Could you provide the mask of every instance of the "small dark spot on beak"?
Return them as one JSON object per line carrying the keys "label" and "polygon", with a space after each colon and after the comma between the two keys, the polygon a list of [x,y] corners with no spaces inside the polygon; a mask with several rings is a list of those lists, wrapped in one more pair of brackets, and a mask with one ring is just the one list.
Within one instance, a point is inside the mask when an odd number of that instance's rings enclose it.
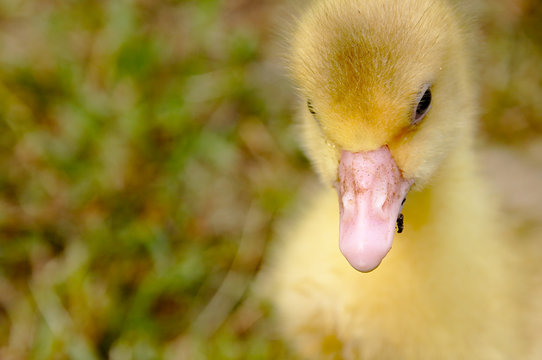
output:
{"label": "small dark spot on beak", "polygon": [[401,205],[405,205],[404,204],[406,200],[406,196],[402,201]]}
{"label": "small dark spot on beak", "polygon": [[404,228],[404,218],[403,214],[399,214],[398,218],[397,219],[397,233],[402,233],[402,232]]}

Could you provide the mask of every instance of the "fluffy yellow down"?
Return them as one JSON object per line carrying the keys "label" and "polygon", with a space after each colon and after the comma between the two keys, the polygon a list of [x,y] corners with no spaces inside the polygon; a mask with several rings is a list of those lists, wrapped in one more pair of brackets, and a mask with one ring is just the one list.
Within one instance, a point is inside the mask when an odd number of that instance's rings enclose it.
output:
{"label": "fluffy yellow down", "polygon": [[[301,96],[300,117],[303,125],[300,135],[307,153],[324,184],[302,206],[301,214],[291,221],[275,246],[262,274],[263,286],[276,309],[278,328],[304,359],[413,359],[535,359],[537,337],[541,336],[534,326],[541,316],[529,307],[530,275],[523,266],[517,241],[511,241],[486,185],[477,174],[477,162],[473,149],[476,113],[475,96],[464,44],[466,36],[454,11],[446,2],[437,0],[317,0],[304,11],[293,30],[289,60],[292,76]],[[393,248],[376,270],[366,274],[355,272],[338,250],[338,200],[334,185],[341,149],[354,152],[373,150],[387,144],[404,176],[415,179],[415,187],[409,194],[404,208],[405,232],[395,235]],[[432,86],[433,106],[420,124],[410,125],[417,94],[427,84]],[[305,106],[309,98],[315,115]]]}

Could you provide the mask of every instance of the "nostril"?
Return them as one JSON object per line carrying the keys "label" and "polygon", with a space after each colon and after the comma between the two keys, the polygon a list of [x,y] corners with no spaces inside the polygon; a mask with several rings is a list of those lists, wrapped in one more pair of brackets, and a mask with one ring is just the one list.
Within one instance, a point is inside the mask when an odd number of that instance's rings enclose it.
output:
{"label": "nostril", "polygon": [[373,198],[373,208],[378,211],[380,216],[384,217],[385,216],[384,207],[385,201],[386,203],[387,195],[384,193],[377,193]]}

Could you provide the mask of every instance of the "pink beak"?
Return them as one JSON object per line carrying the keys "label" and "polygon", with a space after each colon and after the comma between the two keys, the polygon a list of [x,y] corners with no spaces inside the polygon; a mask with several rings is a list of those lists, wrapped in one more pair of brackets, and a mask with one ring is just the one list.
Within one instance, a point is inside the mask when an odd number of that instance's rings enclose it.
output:
{"label": "pink beak", "polygon": [[359,271],[368,272],[376,268],[391,249],[394,235],[396,222],[402,207],[402,202],[414,181],[404,179],[387,146],[384,146],[374,151],[354,153],[347,151],[342,152],[339,168],[339,181],[337,185],[340,206],[339,245],[341,252],[352,266]]}

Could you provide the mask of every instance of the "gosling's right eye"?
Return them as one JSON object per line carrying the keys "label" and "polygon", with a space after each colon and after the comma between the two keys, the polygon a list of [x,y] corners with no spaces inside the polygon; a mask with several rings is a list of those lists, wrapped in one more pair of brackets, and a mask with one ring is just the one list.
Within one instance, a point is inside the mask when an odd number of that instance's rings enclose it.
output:
{"label": "gosling's right eye", "polygon": [[312,115],[316,115],[316,113],[314,109],[314,108],[310,99],[307,99],[307,106],[309,111]]}

